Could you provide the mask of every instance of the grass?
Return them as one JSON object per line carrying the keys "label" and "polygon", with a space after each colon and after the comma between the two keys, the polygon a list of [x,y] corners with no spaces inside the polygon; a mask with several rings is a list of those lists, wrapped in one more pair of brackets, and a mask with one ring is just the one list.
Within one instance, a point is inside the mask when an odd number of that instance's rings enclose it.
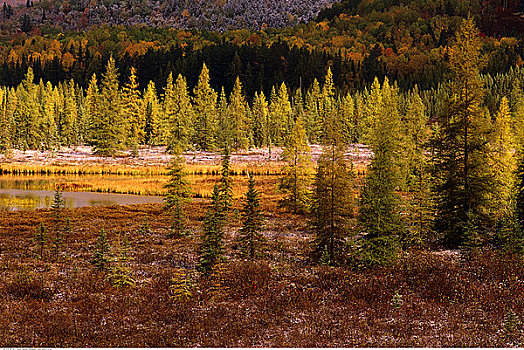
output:
{"label": "grass", "polygon": [[[522,321],[524,311],[524,265],[521,259],[485,250],[467,260],[454,253],[414,251],[405,253],[395,266],[362,271],[316,266],[309,259],[311,234],[304,218],[279,211],[275,204],[277,196],[263,196],[265,251],[259,262],[252,263],[242,260],[236,248],[239,219],[232,215],[226,230],[226,261],[210,278],[203,278],[195,272],[200,229],[207,201],[195,200],[186,208],[192,235],[175,239],[167,239],[170,217],[157,205],[143,205],[66,209],[63,214],[71,219],[73,231],[66,239],[61,260],[55,262],[48,247],[44,260],[38,259],[31,237],[41,221],[50,228],[52,217],[49,210],[4,213],[0,217],[0,304],[0,347],[256,347],[376,347],[450,347],[495,347],[524,345]],[[94,242],[102,227],[112,244],[120,233],[126,233],[131,244],[130,267],[137,284],[131,288],[115,288],[90,266]],[[187,280],[188,298],[174,298],[176,282],[180,276]],[[151,230],[149,234],[139,229],[147,217]]]}

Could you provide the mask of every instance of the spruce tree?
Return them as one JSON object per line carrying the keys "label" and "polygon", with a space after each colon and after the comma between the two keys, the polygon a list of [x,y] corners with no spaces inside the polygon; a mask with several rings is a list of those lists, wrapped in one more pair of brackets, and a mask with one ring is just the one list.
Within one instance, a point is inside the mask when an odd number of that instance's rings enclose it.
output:
{"label": "spruce tree", "polygon": [[447,245],[455,247],[460,246],[466,241],[466,227],[472,226],[468,223],[474,218],[477,229],[485,232],[489,231],[490,219],[486,214],[489,207],[488,199],[493,189],[489,168],[490,151],[489,146],[489,117],[482,105],[484,94],[484,87],[479,76],[479,70],[482,66],[482,59],[480,55],[480,37],[471,17],[463,21],[462,26],[458,29],[454,43],[450,49],[450,67],[454,77],[448,86],[444,102],[445,109],[440,117],[439,123],[441,130],[436,140],[435,165],[437,181],[438,205],[436,229],[444,234],[444,241]]}
{"label": "spruce tree", "polygon": [[418,92],[418,88],[416,86],[408,101],[406,117],[403,125],[404,129],[403,136],[405,140],[406,150],[405,159],[406,157],[407,172],[406,187],[409,194],[409,201],[407,215],[407,226],[401,241],[404,247],[416,246],[415,247],[427,246],[434,235],[433,229],[435,212],[434,201],[431,188],[433,181],[430,171],[430,161],[427,150],[430,134],[427,117],[424,104]]}
{"label": "spruce tree", "polygon": [[285,147],[282,154],[282,159],[286,164],[282,169],[283,176],[280,180],[278,187],[283,194],[283,198],[279,201],[279,205],[290,210],[294,213],[304,213],[309,210],[311,195],[310,191],[311,179],[311,151],[307,142],[305,129],[303,128],[301,119],[297,118],[294,126],[286,140]]}
{"label": "spruce tree", "polygon": [[229,124],[231,127],[232,135],[232,142],[231,146],[233,150],[243,149],[247,149],[251,142],[249,123],[247,116],[247,105],[242,90],[242,86],[239,78],[237,77],[231,94],[229,99],[228,112]]}
{"label": "spruce tree", "polygon": [[0,153],[6,153],[11,149],[12,145],[13,137],[12,133],[13,117],[13,111],[10,107],[11,103],[12,105],[13,96],[8,88],[0,87]]}
{"label": "spruce tree", "polygon": [[197,85],[194,90],[193,107],[196,122],[195,129],[195,142],[200,150],[204,150],[205,151],[214,149],[215,145],[216,136],[217,110],[216,106],[217,98],[217,94],[211,87],[209,83],[209,71],[206,65],[204,63]]}
{"label": "spruce tree", "polygon": [[135,280],[132,278],[132,274],[128,263],[130,259],[129,255],[130,251],[130,244],[128,240],[126,235],[121,235],[118,239],[114,249],[110,271],[108,277],[112,284],[117,287],[123,287],[132,286],[135,284]]}
{"label": "spruce tree", "polygon": [[401,137],[400,118],[398,107],[398,96],[396,90],[389,85],[387,78],[381,90],[376,78],[370,95],[368,99],[368,118],[372,119],[370,134],[367,136],[373,151],[373,157],[368,167],[364,185],[361,191],[359,211],[359,220],[360,228],[364,234],[361,244],[361,257],[365,265],[381,265],[390,263],[397,256],[399,245],[399,238],[403,231],[403,227],[399,211],[401,204],[401,199],[396,190],[400,188],[402,183],[402,173],[399,161],[404,158],[398,138]]}
{"label": "spruce tree", "polygon": [[89,83],[88,89],[87,89],[84,107],[84,116],[85,122],[87,126],[87,132],[86,139],[89,144],[95,144],[97,137],[97,127],[99,122],[100,104],[100,94],[97,81],[96,74],[93,74]]}
{"label": "spruce tree", "polygon": [[216,184],[212,196],[212,202],[207,211],[204,221],[202,237],[202,242],[199,247],[199,262],[197,268],[197,270],[207,276],[212,270],[221,260],[224,252],[222,215],[223,207],[218,184]]}
{"label": "spruce tree", "polygon": [[264,93],[261,91],[260,93],[256,92],[253,102],[252,110],[253,122],[253,141],[255,146],[260,148],[268,145],[268,117],[269,113],[268,106]]}
{"label": "spruce tree", "polygon": [[193,135],[193,127],[192,123],[193,117],[193,110],[187,86],[186,80],[182,75],[178,75],[175,85],[173,85],[172,73],[169,74],[164,99],[163,109],[167,126],[167,148],[173,153],[177,147],[183,150],[188,148]]}
{"label": "spruce tree", "polygon": [[37,246],[39,253],[40,259],[44,260],[44,253],[45,245],[47,241],[47,232],[46,228],[43,223],[40,223],[40,225],[38,229],[34,234],[33,236],[33,240]]}
{"label": "spruce tree", "polygon": [[228,214],[231,210],[233,203],[233,194],[231,181],[230,174],[231,176],[230,165],[230,159],[229,148],[226,147],[222,156],[222,163],[220,185],[219,189],[220,191],[220,199],[222,207],[222,220],[226,220]]}
{"label": "spruce tree", "polygon": [[[348,168],[344,155],[344,148],[342,144],[336,141],[338,136],[334,135],[329,137],[332,141],[323,147],[323,151],[318,161],[318,165],[314,183],[312,210],[312,226],[316,235],[313,241],[315,258],[331,265],[337,265],[343,262],[345,258],[345,245],[349,235],[350,221],[353,216],[353,208],[352,191],[354,175],[351,167]],[[331,129],[330,133],[337,134],[337,129]]]}
{"label": "spruce tree", "polygon": [[103,76],[99,107],[99,113],[96,113],[96,119],[94,123],[95,127],[93,145],[94,143],[94,153],[103,156],[114,156],[118,150],[122,148],[123,135],[121,105],[118,77],[118,72],[113,57],[111,56],[106,66],[106,71]]}
{"label": "spruce tree", "polygon": [[191,196],[191,190],[189,184],[185,179],[185,173],[183,164],[184,160],[179,151],[175,150],[175,154],[171,161],[168,174],[170,178],[169,182],[165,185],[167,192],[164,199],[165,205],[165,209],[171,213],[172,217],[172,223],[169,235],[171,237],[178,237],[185,234],[187,231],[187,226],[186,217],[184,209],[184,205]]}
{"label": "spruce tree", "polygon": [[255,259],[260,248],[262,237],[261,231],[262,225],[262,218],[261,214],[259,193],[255,188],[255,181],[253,176],[249,176],[248,185],[248,190],[245,196],[245,202],[242,211],[242,217],[243,225],[240,231],[240,247],[243,254],[251,260]]}
{"label": "spruce tree", "polygon": [[105,272],[109,270],[110,256],[110,246],[107,240],[107,237],[105,233],[104,229],[102,229],[99,235],[95,246],[95,250],[91,262],[97,270],[101,272]]}
{"label": "spruce tree", "polygon": [[52,206],[51,204],[53,228],[54,237],[55,259],[58,260],[60,252],[61,247],[63,243],[62,213],[62,209],[64,206],[64,201],[62,195],[61,189],[59,185],[57,185],[55,191]]}
{"label": "spruce tree", "polygon": [[138,156],[138,147],[143,137],[145,125],[145,119],[142,113],[142,103],[136,74],[136,70],[133,66],[130,72],[130,76],[128,81],[124,86],[122,90],[122,110],[124,117],[124,129],[126,140],[126,144],[131,147],[132,153],[134,156]]}
{"label": "spruce tree", "polygon": [[145,124],[144,125],[144,143],[148,145],[154,145],[158,144],[161,140],[162,130],[160,120],[160,114],[161,108],[158,99],[155,85],[153,81],[150,81],[144,94],[143,99],[143,105],[142,105]]}

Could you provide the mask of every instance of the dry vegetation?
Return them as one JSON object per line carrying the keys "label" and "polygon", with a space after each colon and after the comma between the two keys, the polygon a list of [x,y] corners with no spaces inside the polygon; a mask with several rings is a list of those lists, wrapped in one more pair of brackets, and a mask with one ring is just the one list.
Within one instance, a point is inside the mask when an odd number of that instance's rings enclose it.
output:
{"label": "dry vegetation", "polygon": [[[280,346],[306,347],[325,346],[508,346],[524,344],[523,328],[516,318],[509,317],[511,309],[519,316],[524,312],[524,266],[520,260],[486,251],[466,261],[456,253],[444,251],[440,253],[408,252],[395,267],[363,271],[351,271],[346,268],[317,267],[309,260],[309,243],[311,235],[303,218],[277,211],[274,195],[264,197],[266,252],[258,262],[250,263],[239,259],[234,238],[239,224],[234,213],[227,231],[227,259],[211,278],[203,279],[194,272],[199,229],[206,205],[202,200],[195,200],[188,209],[192,236],[168,240],[169,218],[158,205],[91,207],[65,210],[65,215],[71,219],[73,231],[67,238],[62,259],[56,263],[49,252],[43,261],[36,256],[31,238],[41,220],[50,221],[50,212],[45,210],[5,213],[0,218],[0,331],[0,346],[9,347],[41,346],[46,347],[97,347]],[[132,247],[130,266],[136,282],[135,287],[115,288],[89,264],[97,235],[102,227],[107,231],[110,242],[114,242],[118,233],[126,232]],[[186,292],[192,294],[186,299],[173,297],[177,292],[173,278],[180,280],[189,279]],[[144,218],[149,218],[150,233],[140,231]]]}

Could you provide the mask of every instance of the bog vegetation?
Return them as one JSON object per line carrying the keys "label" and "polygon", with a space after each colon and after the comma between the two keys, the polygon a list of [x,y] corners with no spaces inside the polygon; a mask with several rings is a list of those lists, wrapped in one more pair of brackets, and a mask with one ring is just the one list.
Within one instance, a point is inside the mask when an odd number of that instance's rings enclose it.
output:
{"label": "bog vegetation", "polygon": [[[5,214],[1,225],[8,239],[23,237],[18,247],[4,240],[9,258],[4,260],[4,299],[10,306],[0,325],[5,345],[58,346],[90,345],[177,346],[263,345],[268,346],[418,345],[429,346],[522,345],[522,290],[524,242],[524,73],[517,68],[495,78],[480,74],[484,64],[479,33],[471,16],[463,20],[448,50],[450,78],[432,90],[400,90],[394,80],[376,78],[368,89],[350,94],[336,90],[331,69],[327,68],[323,81],[292,91],[283,83],[273,88],[268,98],[261,89],[249,100],[238,77],[230,94],[211,87],[209,71],[204,63],[196,86],[190,92],[184,76],[169,76],[160,96],[153,81],[141,92],[133,68],[128,81],[121,87],[114,59],[109,57],[103,76],[93,75],[85,92],[72,81],[56,85],[36,81],[30,68],[20,86],[0,88],[0,148],[8,157],[10,149],[55,149],[63,145],[90,144],[97,155],[116,156],[128,148],[135,157],[143,145],[164,145],[174,155],[167,174],[165,205],[65,211],[57,188],[51,212]],[[260,193],[257,178],[247,170],[248,184],[240,201],[230,163],[230,150],[281,146],[284,165],[272,186],[279,196]],[[194,150],[221,150],[223,160],[208,205],[193,202],[181,151]],[[374,153],[364,174],[357,174],[345,151],[349,144],[357,142],[368,144]],[[22,323],[34,317],[26,310],[38,308],[39,328],[17,332],[9,325]],[[311,160],[310,144],[322,144],[322,154],[315,165]],[[61,279],[64,259],[74,266]],[[16,260],[19,255],[29,260],[36,268]]]}

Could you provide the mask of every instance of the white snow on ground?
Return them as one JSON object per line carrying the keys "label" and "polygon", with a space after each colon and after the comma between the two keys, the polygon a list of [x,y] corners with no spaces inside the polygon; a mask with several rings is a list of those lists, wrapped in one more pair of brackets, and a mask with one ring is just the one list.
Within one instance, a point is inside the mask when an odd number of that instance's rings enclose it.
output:
{"label": "white snow on ground", "polygon": [[[167,166],[172,155],[167,154],[164,147],[157,146],[140,148],[138,157],[131,157],[129,150],[116,157],[102,157],[93,155],[91,146],[75,146],[73,147],[64,147],[56,151],[37,151],[33,150],[27,151],[13,150],[12,154],[8,157],[0,154],[0,163],[21,163],[39,165],[86,165],[90,164],[109,165],[144,166]],[[231,153],[231,164],[260,165],[270,163],[279,163],[282,151],[282,147],[271,147],[271,153],[269,148],[244,150]],[[221,154],[217,152],[190,151],[183,154],[188,164],[220,164]],[[346,160],[352,160],[355,165],[368,163],[372,154],[367,146],[360,144],[349,145],[346,155]],[[322,151],[322,145],[311,145],[313,163],[317,161]]]}

